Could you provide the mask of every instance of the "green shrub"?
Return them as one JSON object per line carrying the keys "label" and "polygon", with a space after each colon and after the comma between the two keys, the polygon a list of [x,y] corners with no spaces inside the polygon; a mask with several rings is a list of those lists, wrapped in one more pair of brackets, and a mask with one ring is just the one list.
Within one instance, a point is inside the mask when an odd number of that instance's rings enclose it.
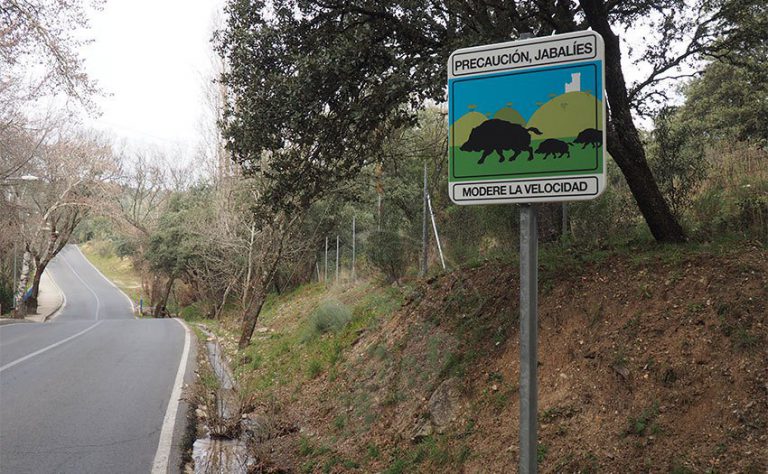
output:
{"label": "green shrub", "polygon": [[626,429],[626,434],[630,435],[641,436],[645,434],[648,427],[650,427],[652,432],[658,432],[659,428],[656,426],[652,426],[659,413],[659,406],[657,401],[654,401],[651,406],[643,410],[639,416],[635,417],[629,417],[627,431]]}
{"label": "green shrub", "polygon": [[307,371],[309,379],[312,379],[318,376],[322,371],[322,363],[318,360],[314,359],[310,361]]}
{"label": "green shrub", "polygon": [[706,178],[708,162],[705,158],[704,147],[700,138],[694,132],[688,124],[682,122],[681,117],[676,107],[667,106],[660,111],[654,122],[655,128],[651,134],[648,146],[648,160],[659,189],[664,196],[674,215],[679,218],[686,209],[691,206],[696,191],[701,182]]}
{"label": "green shrub", "polygon": [[568,204],[569,220],[569,230],[572,238],[578,242],[598,246],[614,239],[618,236],[633,237],[636,231],[637,224],[642,221],[633,197],[619,168],[613,161],[607,164],[608,185],[602,196],[598,199],[586,201],[581,201]]}
{"label": "green shrub", "polygon": [[182,319],[190,321],[198,320],[203,318],[203,313],[200,308],[198,303],[194,303],[184,307],[180,310],[179,314]]}
{"label": "green shrub", "polygon": [[327,300],[322,302],[312,313],[309,318],[307,330],[303,338],[304,342],[308,341],[322,334],[341,331],[352,318],[351,310],[345,305],[337,300]]}
{"label": "green shrub", "polygon": [[737,202],[737,217],[736,215],[737,225],[748,235],[764,242],[768,242],[768,193],[762,196],[756,194],[751,196],[747,196]]}
{"label": "green shrub", "polygon": [[467,206],[449,205],[445,211],[444,223],[440,225],[441,238],[445,241],[444,247],[450,261],[460,265],[476,261],[482,257],[486,258],[492,256],[507,256],[517,250],[517,240],[519,224],[519,211],[516,206],[500,205],[476,206]]}
{"label": "green shrub", "polygon": [[13,297],[13,283],[10,278],[0,278],[0,307],[2,308],[2,312],[10,311],[12,305]]}
{"label": "green shrub", "polygon": [[745,185],[734,191],[728,192],[718,187],[708,189],[702,192],[695,202],[692,208],[692,218],[695,223],[693,228],[695,236],[702,240],[710,240],[726,235],[737,235],[758,240],[764,242],[768,242],[768,186],[764,189],[749,185]]}
{"label": "green shrub", "polygon": [[478,212],[471,206],[450,206],[446,209],[445,216],[445,223],[442,229],[444,240],[449,243],[446,247],[449,257],[452,261],[461,263],[476,259],[479,255],[479,248],[477,236],[482,235],[478,231],[482,223]]}
{"label": "green shrub", "polygon": [[93,242],[95,249],[97,255],[102,258],[107,258],[115,256],[115,250],[113,244],[110,240],[104,240],[102,241],[95,241]]}
{"label": "green shrub", "polygon": [[395,232],[382,230],[372,232],[368,242],[368,253],[372,264],[385,275],[388,281],[395,282],[399,281],[405,274],[407,267],[406,251],[402,236]]}

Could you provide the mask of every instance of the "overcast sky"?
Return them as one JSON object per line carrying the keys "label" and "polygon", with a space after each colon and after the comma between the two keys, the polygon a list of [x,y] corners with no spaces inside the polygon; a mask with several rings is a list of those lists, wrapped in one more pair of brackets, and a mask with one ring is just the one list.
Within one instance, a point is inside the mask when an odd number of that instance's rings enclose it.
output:
{"label": "overcast sky", "polygon": [[91,30],[86,33],[94,41],[82,50],[87,72],[109,96],[96,99],[103,115],[87,121],[97,128],[107,131],[131,146],[153,146],[168,150],[192,151],[197,143],[200,120],[204,113],[202,91],[204,80],[211,75],[211,52],[210,39],[216,14],[222,7],[224,0],[108,0],[101,11],[91,12]]}
{"label": "overcast sky", "polygon": [[[224,0],[107,0],[103,10],[91,13],[91,29],[84,34],[94,41],[82,50],[87,72],[108,95],[96,99],[103,115],[85,122],[109,133],[132,148],[155,147],[173,153],[180,152],[189,158],[199,142],[198,137],[205,110],[202,94],[204,82],[211,77],[212,56],[210,40],[215,18],[220,18]],[[629,65],[624,57],[626,77],[631,81],[639,76],[637,68]],[[633,31],[638,40],[642,41],[644,34]]]}

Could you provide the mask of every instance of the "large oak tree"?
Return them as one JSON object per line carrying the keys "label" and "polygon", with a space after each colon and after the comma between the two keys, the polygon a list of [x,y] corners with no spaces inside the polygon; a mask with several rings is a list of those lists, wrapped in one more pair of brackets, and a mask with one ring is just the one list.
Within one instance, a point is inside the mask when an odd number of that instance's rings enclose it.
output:
{"label": "large oak tree", "polygon": [[[539,36],[590,28],[602,34],[606,45],[606,86],[609,109],[608,122],[608,149],[621,169],[653,235],[660,241],[685,241],[685,233],[671,212],[651,174],[635,122],[635,115],[651,112],[666,99],[670,80],[692,72],[702,58],[732,58],[766,40],[766,6],[764,0],[579,0],[517,0],[366,0],[351,2],[340,0],[228,0],[228,25],[216,35],[217,48],[230,67],[221,79],[232,94],[221,126],[233,157],[247,170],[263,172],[273,184],[264,196],[265,203],[300,207],[376,158],[375,151],[388,130],[413,120],[416,111],[431,101],[445,101],[446,59],[458,47],[511,40],[527,32]],[[647,74],[640,80],[628,84],[623,62],[631,46]],[[622,43],[621,33],[630,33],[639,38],[644,31],[647,38]]]}

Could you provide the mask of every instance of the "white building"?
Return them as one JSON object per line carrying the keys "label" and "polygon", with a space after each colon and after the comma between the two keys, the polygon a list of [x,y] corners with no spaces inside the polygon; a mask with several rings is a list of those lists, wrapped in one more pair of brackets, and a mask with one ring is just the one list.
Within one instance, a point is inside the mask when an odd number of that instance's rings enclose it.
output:
{"label": "white building", "polygon": [[565,84],[565,93],[572,92],[581,92],[580,81],[580,73],[571,73],[571,82]]}

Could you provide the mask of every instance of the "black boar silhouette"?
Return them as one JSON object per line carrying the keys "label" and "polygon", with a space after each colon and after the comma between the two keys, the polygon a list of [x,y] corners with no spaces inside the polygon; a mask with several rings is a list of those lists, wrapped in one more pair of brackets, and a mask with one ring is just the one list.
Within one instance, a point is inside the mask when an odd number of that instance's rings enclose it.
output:
{"label": "black boar silhouette", "polygon": [[589,128],[580,132],[577,137],[572,144],[583,144],[582,149],[584,149],[591,144],[594,149],[602,145],[602,140],[603,136],[602,131],[595,129]]}
{"label": "black boar silhouette", "polygon": [[484,152],[477,164],[483,164],[487,156],[496,151],[500,158],[499,162],[503,162],[505,158],[503,154],[504,150],[513,150],[514,154],[508,160],[514,161],[522,151],[529,151],[529,160],[534,159],[534,153],[530,145],[531,141],[530,133],[541,134],[539,130],[533,127],[529,128],[500,119],[489,119],[479,125],[472,130],[468,139],[460,148],[464,152]]}
{"label": "black boar silhouette", "polygon": [[570,153],[568,143],[555,139],[547,139],[540,143],[535,153],[540,154],[544,154],[544,160],[550,155],[556,158],[560,158],[566,155],[570,158]]}

